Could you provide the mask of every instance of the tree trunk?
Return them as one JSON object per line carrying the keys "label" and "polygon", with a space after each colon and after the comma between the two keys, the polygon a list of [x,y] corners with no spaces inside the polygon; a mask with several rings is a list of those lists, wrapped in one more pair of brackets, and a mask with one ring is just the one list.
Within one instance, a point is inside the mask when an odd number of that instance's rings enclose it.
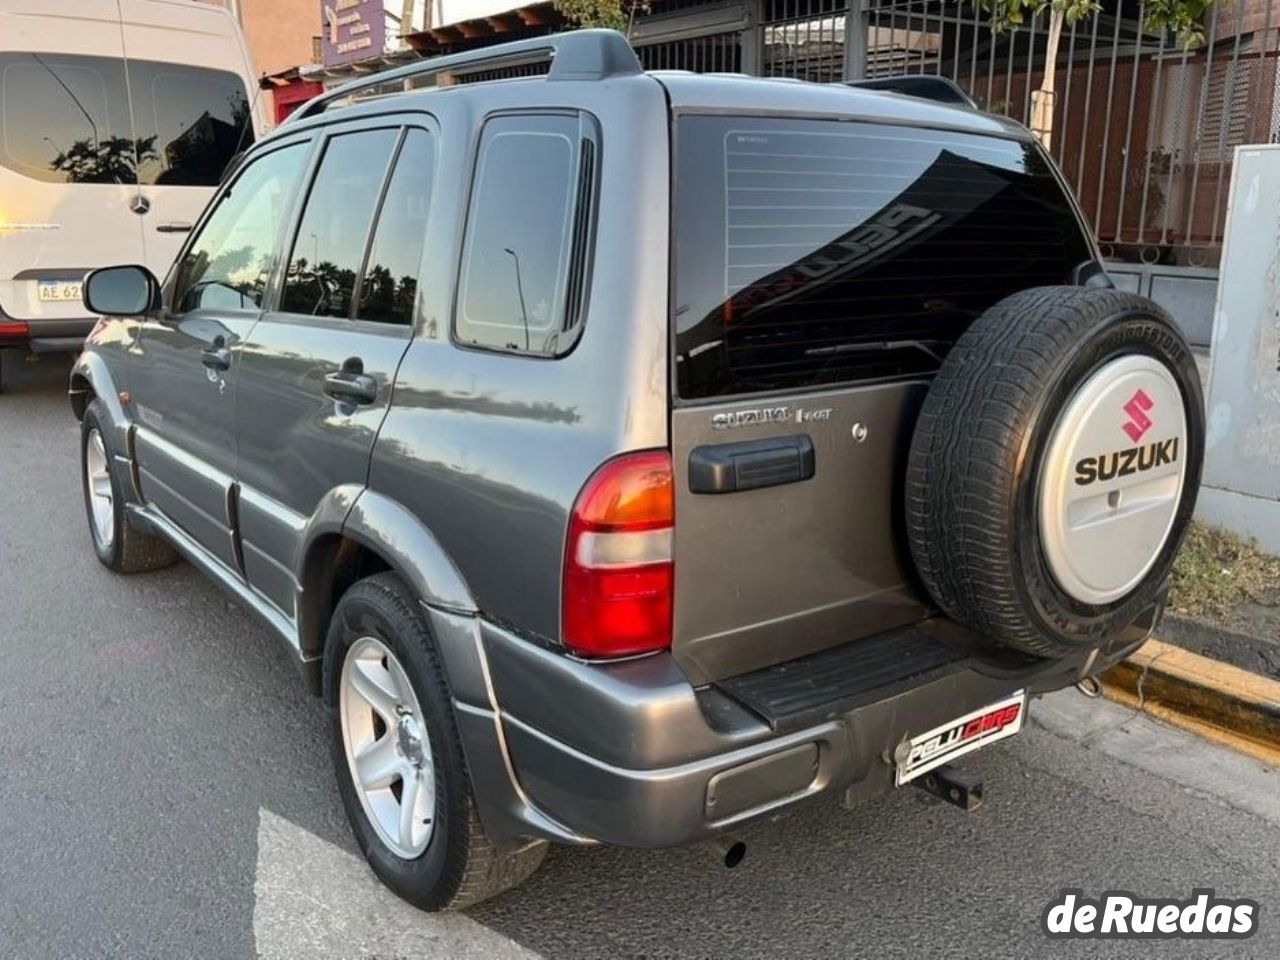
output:
{"label": "tree trunk", "polygon": [[1044,70],[1044,77],[1040,88],[1032,93],[1032,107],[1029,127],[1047,151],[1051,150],[1054,115],[1056,64],[1064,17],[1064,12],[1056,7],[1051,7]]}

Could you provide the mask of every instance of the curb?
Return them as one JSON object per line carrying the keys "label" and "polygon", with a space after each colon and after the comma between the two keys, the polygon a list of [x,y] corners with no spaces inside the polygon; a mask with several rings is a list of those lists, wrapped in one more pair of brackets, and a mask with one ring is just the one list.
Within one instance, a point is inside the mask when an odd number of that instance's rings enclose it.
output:
{"label": "curb", "polygon": [[1105,695],[1173,725],[1194,732],[1262,761],[1280,767],[1280,682],[1154,639],[1100,676]]}

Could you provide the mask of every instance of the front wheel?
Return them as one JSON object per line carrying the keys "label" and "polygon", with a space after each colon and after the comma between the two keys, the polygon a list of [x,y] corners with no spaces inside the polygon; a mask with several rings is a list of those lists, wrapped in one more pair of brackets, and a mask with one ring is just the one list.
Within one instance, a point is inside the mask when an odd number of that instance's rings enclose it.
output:
{"label": "front wheel", "polygon": [[86,409],[81,424],[82,484],[87,517],[94,550],[100,562],[117,573],[135,573],[163,568],[176,562],[177,555],[166,541],[133,528],[125,515],[123,492],[109,441],[108,418],[96,399]]}
{"label": "front wheel", "polygon": [[411,593],[397,576],[385,572],[360,581],[344,594],[334,613],[327,639],[324,670],[326,699],[332,711],[332,755],[342,800],[358,844],[378,877],[400,897],[421,908],[432,911],[466,907],[520,883],[535,871],[545,857],[546,843],[535,843],[511,855],[496,850],[479,819],[443,671],[432,637]]}

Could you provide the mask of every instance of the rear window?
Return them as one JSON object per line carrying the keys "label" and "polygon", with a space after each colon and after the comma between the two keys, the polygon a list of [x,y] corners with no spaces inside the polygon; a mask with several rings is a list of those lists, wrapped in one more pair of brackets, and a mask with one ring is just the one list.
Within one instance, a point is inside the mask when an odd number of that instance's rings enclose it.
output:
{"label": "rear window", "polygon": [[685,116],[677,122],[675,302],[677,389],[682,398],[695,399],[929,374],[976,315],[1010,293],[1036,285],[1068,283],[1072,270],[1093,253],[1044,155],[1033,145],[976,135],[855,122]]}
{"label": "rear window", "polygon": [[129,60],[127,84],[123,59],[77,55],[8,52],[0,54],[0,165],[34,179],[60,183],[101,183],[216,187],[230,158],[253,143],[250,103],[244,83],[236,73],[140,60]]}

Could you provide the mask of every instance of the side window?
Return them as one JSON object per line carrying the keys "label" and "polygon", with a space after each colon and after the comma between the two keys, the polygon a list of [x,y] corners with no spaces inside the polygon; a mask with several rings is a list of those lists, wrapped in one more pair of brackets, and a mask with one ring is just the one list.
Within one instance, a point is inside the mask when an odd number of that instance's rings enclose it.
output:
{"label": "side window", "polygon": [[178,265],[174,298],[175,312],[182,313],[202,309],[257,311],[261,308],[264,291],[274,263],[289,213],[289,205],[301,177],[310,144],[298,143],[266,154],[247,165],[230,188],[220,196],[215,209]]}
{"label": "side window", "polygon": [[577,115],[525,115],[494,118],[486,123],[482,135],[473,182],[455,318],[455,331],[458,342],[481,347],[546,355],[562,354],[572,345],[580,319],[588,274],[596,157],[594,125]]}
{"label": "side window", "polygon": [[357,319],[404,325],[412,325],[417,286],[417,278],[424,242],[434,171],[435,153],[431,135],[420,129],[408,128],[396,164],[396,168],[386,192],[362,284]]}
{"label": "side window", "polygon": [[360,272],[378,199],[392,153],[400,134],[399,129],[381,129],[336,135],[329,140],[319,170],[314,178],[287,269],[280,310],[287,313],[342,318],[351,317],[357,277]]}

